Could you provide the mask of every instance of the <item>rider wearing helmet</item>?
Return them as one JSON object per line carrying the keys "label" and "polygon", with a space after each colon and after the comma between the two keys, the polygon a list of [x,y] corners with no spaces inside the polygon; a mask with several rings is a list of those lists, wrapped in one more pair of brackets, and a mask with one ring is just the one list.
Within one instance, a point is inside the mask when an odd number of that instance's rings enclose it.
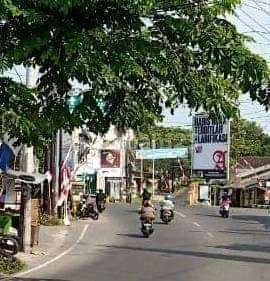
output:
{"label": "rider wearing helmet", "polygon": [[99,205],[101,203],[105,203],[106,199],[106,195],[104,194],[102,189],[99,189],[99,192],[96,196],[96,204]]}
{"label": "rider wearing helmet", "polygon": [[143,203],[143,205],[141,209],[141,220],[150,219],[150,220],[154,220],[155,218],[155,209],[150,200],[145,200]]}
{"label": "rider wearing helmet", "polygon": [[164,197],[164,201],[163,199],[160,203],[160,206],[163,210],[166,209],[174,210],[175,206],[170,195],[168,194],[167,193]]}

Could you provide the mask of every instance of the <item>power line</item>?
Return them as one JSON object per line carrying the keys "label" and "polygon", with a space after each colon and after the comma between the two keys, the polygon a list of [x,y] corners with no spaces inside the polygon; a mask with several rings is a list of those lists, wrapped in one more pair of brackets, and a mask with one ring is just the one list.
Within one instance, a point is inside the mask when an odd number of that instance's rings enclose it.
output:
{"label": "power line", "polygon": [[[250,31],[257,33],[257,34],[269,42],[270,42],[270,39],[261,32],[255,31],[252,26],[247,23],[242,19],[240,17],[236,12],[235,15],[240,22],[244,25],[250,29]],[[270,34],[270,32],[267,32],[267,34]],[[243,33],[245,33],[244,31]],[[248,33],[247,31],[246,33]]]}
{"label": "power line", "polygon": [[259,5],[261,4],[259,4],[253,0],[249,0],[258,6],[256,8],[255,6],[245,3],[242,4],[248,7],[252,8],[258,11],[263,12],[267,15],[270,16],[270,11],[268,11],[264,8]]}
{"label": "power line", "polygon": [[259,3],[270,7],[270,3],[263,0],[255,0]]}
{"label": "power line", "polygon": [[242,9],[241,8],[241,12],[245,14],[246,16],[260,27],[266,32],[270,34],[270,30],[266,28],[264,27],[266,26],[264,26],[253,17]]}

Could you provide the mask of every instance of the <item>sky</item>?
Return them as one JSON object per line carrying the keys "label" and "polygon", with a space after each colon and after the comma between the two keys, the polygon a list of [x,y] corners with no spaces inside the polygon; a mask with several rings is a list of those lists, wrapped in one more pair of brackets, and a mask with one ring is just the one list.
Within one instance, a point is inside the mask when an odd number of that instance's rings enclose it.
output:
{"label": "sky", "polygon": [[[270,63],[270,0],[242,0],[242,5],[237,9],[236,16],[230,17],[230,19],[238,28],[242,32],[252,36],[256,42],[249,45],[253,51],[263,56]],[[261,125],[261,126],[265,132],[270,133],[270,113],[265,112],[263,107],[257,103],[251,102],[247,94],[244,96],[240,97],[240,107],[241,115],[245,118],[256,122]],[[182,107],[174,111],[176,112],[172,116],[169,110],[164,111],[165,118],[163,124],[166,126],[182,126],[191,127],[191,122],[190,109]],[[20,80],[24,83],[26,78],[25,71],[22,67],[16,67],[15,69],[8,72],[8,75],[16,80]]]}
{"label": "sky", "polygon": [[[251,49],[262,56],[270,63],[270,0],[243,0],[241,6],[237,10],[237,16],[230,17],[230,20],[237,26],[240,31],[252,36],[257,41],[249,45]],[[251,101],[247,95],[243,95],[240,99],[240,110],[242,117],[256,122],[261,125],[261,126],[265,132],[270,133],[270,112],[265,112],[264,108],[257,103]],[[174,115],[170,115],[170,110],[165,110],[164,114],[166,116],[163,123],[166,126],[182,126],[191,127],[191,122],[190,109],[182,107],[175,111]]]}

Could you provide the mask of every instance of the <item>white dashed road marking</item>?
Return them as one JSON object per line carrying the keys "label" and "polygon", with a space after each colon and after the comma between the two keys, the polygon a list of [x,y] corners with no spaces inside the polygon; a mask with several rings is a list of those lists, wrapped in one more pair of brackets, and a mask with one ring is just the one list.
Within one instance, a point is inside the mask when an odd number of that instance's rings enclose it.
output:
{"label": "white dashed road marking", "polygon": [[196,222],[193,222],[194,225],[200,227],[202,226]]}

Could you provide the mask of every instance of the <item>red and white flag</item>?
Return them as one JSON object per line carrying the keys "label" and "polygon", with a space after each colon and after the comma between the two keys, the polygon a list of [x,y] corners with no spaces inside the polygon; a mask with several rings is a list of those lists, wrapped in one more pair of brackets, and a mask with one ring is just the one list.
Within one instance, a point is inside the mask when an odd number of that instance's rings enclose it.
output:
{"label": "red and white flag", "polygon": [[71,189],[71,170],[68,165],[63,165],[61,169],[61,185],[59,198],[57,204],[59,206],[61,206],[65,200],[67,200],[69,192]]}

